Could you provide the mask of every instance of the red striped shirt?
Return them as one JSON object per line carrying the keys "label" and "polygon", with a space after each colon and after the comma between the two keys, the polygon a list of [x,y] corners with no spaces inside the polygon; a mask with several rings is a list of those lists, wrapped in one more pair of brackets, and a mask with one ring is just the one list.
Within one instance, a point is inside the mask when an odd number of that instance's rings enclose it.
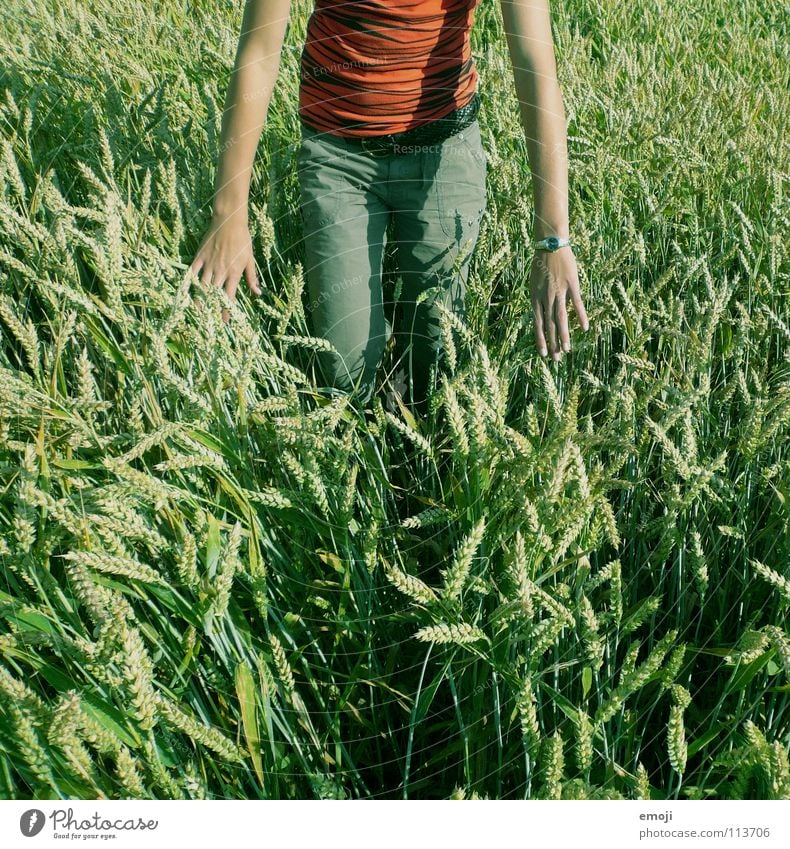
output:
{"label": "red striped shirt", "polygon": [[345,136],[375,136],[400,132],[442,117],[472,99],[477,83],[477,72],[471,53],[469,36],[479,0],[317,0],[308,22],[306,41],[302,52],[299,97],[299,113],[302,120],[314,129]]}

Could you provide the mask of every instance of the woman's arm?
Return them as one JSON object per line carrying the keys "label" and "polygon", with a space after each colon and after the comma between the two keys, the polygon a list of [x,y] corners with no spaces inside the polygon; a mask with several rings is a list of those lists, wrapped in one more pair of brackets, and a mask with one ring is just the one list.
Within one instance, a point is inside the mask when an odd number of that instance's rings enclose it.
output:
{"label": "woman's arm", "polygon": [[568,205],[568,175],[565,114],[562,96],[557,77],[548,0],[501,0],[503,21],[513,68],[516,93],[519,101],[533,179],[534,211],[534,239],[540,239],[547,235],[569,236]]}
{"label": "woman's arm", "polygon": [[[514,81],[524,127],[533,182],[534,211],[533,234],[536,240],[548,235],[569,236],[567,143],[565,110],[557,76],[548,0],[500,0],[504,27],[514,74]],[[561,359],[561,349],[569,351],[570,345],[565,299],[570,295],[582,327],[587,330],[589,325],[579,291],[577,270],[571,247],[566,246],[553,253],[537,252],[531,275],[531,293],[535,319],[535,337],[539,352],[545,357],[550,349],[554,360]]]}
{"label": "woman's arm", "polygon": [[234,68],[229,84],[223,115],[219,161],[215,184],[214,211],[220,215],[236,212],[241,205],[246,209],[250,185],[252,166],[279,69],[282,46],[292,0],[246,0]]}
{"label": "woman's arm", "polygon": [[[252,167],[279,69],[281,52],[292,0],[246,0],[233,71],[230,79],[223,112],[218,164],[215,180],[211,224],[191,265],[192,270],[200,275],[203,283],[225,288],[228,297],[233,301],[242,273],[255,294],[260,294],[248,225],[248,204]],[[227,311],[223,311],[223,318],[227,320]]]}

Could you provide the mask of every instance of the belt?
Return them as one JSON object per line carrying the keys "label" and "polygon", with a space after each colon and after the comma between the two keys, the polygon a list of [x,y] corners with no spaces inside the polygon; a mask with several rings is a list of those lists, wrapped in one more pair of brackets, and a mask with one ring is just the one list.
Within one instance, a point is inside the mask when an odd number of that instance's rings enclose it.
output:
{"label": "belt", "polygon": [[[454,110],[446,116],[398,133],[381,136],[361,137],[344,136],[344,141],[357,145],[365,152],[374,157],[383,157],[391,154],[406,153],[413,153],[413,146],[430,144],[444,140],[469,126],[476,118],[481,105],[479,95],[477,90],[467,104]],[[398,149],[407,148],[403,152]]]}

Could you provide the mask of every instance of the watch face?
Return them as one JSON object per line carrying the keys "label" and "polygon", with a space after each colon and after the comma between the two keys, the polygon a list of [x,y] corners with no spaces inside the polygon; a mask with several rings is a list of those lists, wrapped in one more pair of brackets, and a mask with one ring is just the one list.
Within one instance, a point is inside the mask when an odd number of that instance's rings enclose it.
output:
{"label": "watch face", "polygon": [[547,245],[549,250],[553,251],[558,249],[559,245],[559,240],[556,236],[552,236],[547,238]]}

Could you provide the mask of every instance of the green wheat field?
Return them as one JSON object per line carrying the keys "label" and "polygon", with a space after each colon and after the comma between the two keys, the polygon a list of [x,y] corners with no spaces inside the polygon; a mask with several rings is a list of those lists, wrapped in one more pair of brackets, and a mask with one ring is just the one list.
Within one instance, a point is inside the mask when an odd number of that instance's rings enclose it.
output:
{"label": "green wheat field", "polygon": [[[746,0],[574,0],[552,2],[558,70],[568,118],[571,228],[591,330],[583,335],[571,307],[572,351],[557,364],[536,354],[529,296],[531,181],[498,2],[482,0],[472,37],[483,102],[480,123],[489,160],[488,205],[470,275],[467,323],[445,316],[443,341],[448,367],[424,420],[393,413],[378,390],[366,414],[316,385],[308,326],[296,173],[298,61],[311,3],[297,0],[253,176],[249,221],[264,294],[256,300],[242,282],[227,325],[221,319],[226,294],[200,285],[188,267],[208,226],[223,104],[241,22],[242,3],[125,0],[9,0],[0,11],[0,789],[3,798],[790,799],[790,583],[788,429],[790,394],[788,291],[788,43],[783,4]],[[387,285],[398,285],[388,254]]]}

